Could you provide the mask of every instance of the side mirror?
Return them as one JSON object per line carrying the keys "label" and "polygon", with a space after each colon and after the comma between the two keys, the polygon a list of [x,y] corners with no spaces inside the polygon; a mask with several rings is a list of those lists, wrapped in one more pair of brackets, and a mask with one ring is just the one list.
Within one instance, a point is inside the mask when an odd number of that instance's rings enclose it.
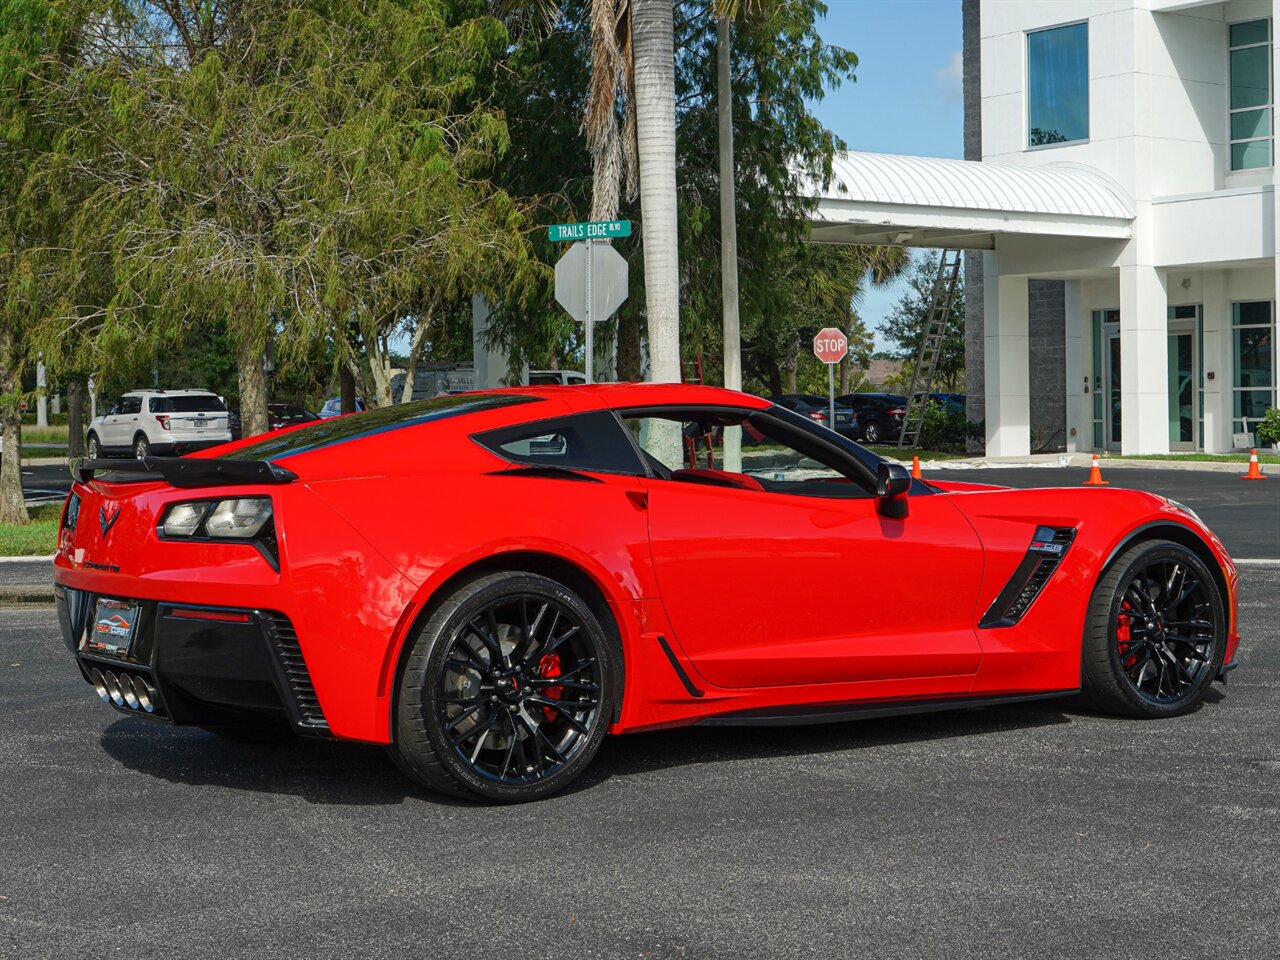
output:
{"label": "side mirror", "polygon": [[902,464],[883,462],[879,466],[877,481],[877,511],[885,516],[894,519],[902,519],[908,516],[909,510],[908,496],[912,485],[912,478],[909,471]]}

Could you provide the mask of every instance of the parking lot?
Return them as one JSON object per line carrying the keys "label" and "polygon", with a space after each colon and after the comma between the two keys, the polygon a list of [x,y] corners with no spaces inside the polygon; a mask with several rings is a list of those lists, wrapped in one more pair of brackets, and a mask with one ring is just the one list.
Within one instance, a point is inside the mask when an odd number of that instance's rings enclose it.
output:
{"label": "parking lot", "polygon": [[[751,729],[697,728],[608,739],[595,763],[567,793],[535,805],[498,809],[443,800],[407,783],[377,748],[309,741],[249,746],[120,715],[99,703],[63,648],[51,607],[0,611],[7,645],[0,672],[0,801],[6,813],[0,892],[0,956],[99,956],[508,957],[1275,957],[1280,920],[1280,564],[1243,566],[1241,665],[1198,712],[1169,722],[1139,722],[1100,717],[1057,702],[814,727]],[[1227,474],[1115,471],[1107,477],[1119,486],[1147,482],[1198,509],[1240,558],[1280,558],[1280,480],[1248,485]],[[966,471],[962,478],[1017,485],[1066,481],[1066,471]]]}

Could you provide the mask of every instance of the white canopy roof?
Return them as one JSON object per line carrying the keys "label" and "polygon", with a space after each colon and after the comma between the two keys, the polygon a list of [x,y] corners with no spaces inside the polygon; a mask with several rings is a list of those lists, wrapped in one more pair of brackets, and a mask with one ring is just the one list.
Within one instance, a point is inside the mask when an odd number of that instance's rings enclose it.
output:
{"label": "white canopy roof", "polygon": [[1128,239],[1135,212],[1123,189],[1096,169],[1074,164],[1014,164],[853,152],[836,155],[832,182],[824,188],[811,183],[811,195],[819,200],[812,218],[812,240],[817,242],[870,243],[993,249],[996,235],[1014,233]]}

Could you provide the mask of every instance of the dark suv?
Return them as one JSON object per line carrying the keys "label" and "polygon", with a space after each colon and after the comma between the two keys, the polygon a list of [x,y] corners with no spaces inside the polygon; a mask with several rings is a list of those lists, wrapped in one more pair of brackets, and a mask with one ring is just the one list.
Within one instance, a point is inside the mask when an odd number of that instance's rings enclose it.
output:
{"label": "dark suv", "polygon": [[886,393],[857,393],[838,397],[837,401],[852,408],[857,414],[861,430],[858,439],[870,444],[896,443],[900,435],[905,414],[906,400],[904,396]]}

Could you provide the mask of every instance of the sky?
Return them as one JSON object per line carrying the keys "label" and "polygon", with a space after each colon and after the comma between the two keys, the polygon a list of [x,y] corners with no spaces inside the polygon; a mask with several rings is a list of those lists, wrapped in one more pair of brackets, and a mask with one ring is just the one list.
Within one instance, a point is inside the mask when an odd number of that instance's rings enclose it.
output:
{"label": "sky", "polygon": [[[961,0],[827,0],[828,13],[818,30],[825,42],[850,49],[860,57],[856,82],[844,84],[813,107],[818,118],[853,150],[957,158],[963,156],[963,114],[961,60]],[[872,332],[902,295],[902,283],[886,289],[869,291],[859,310]]]}

